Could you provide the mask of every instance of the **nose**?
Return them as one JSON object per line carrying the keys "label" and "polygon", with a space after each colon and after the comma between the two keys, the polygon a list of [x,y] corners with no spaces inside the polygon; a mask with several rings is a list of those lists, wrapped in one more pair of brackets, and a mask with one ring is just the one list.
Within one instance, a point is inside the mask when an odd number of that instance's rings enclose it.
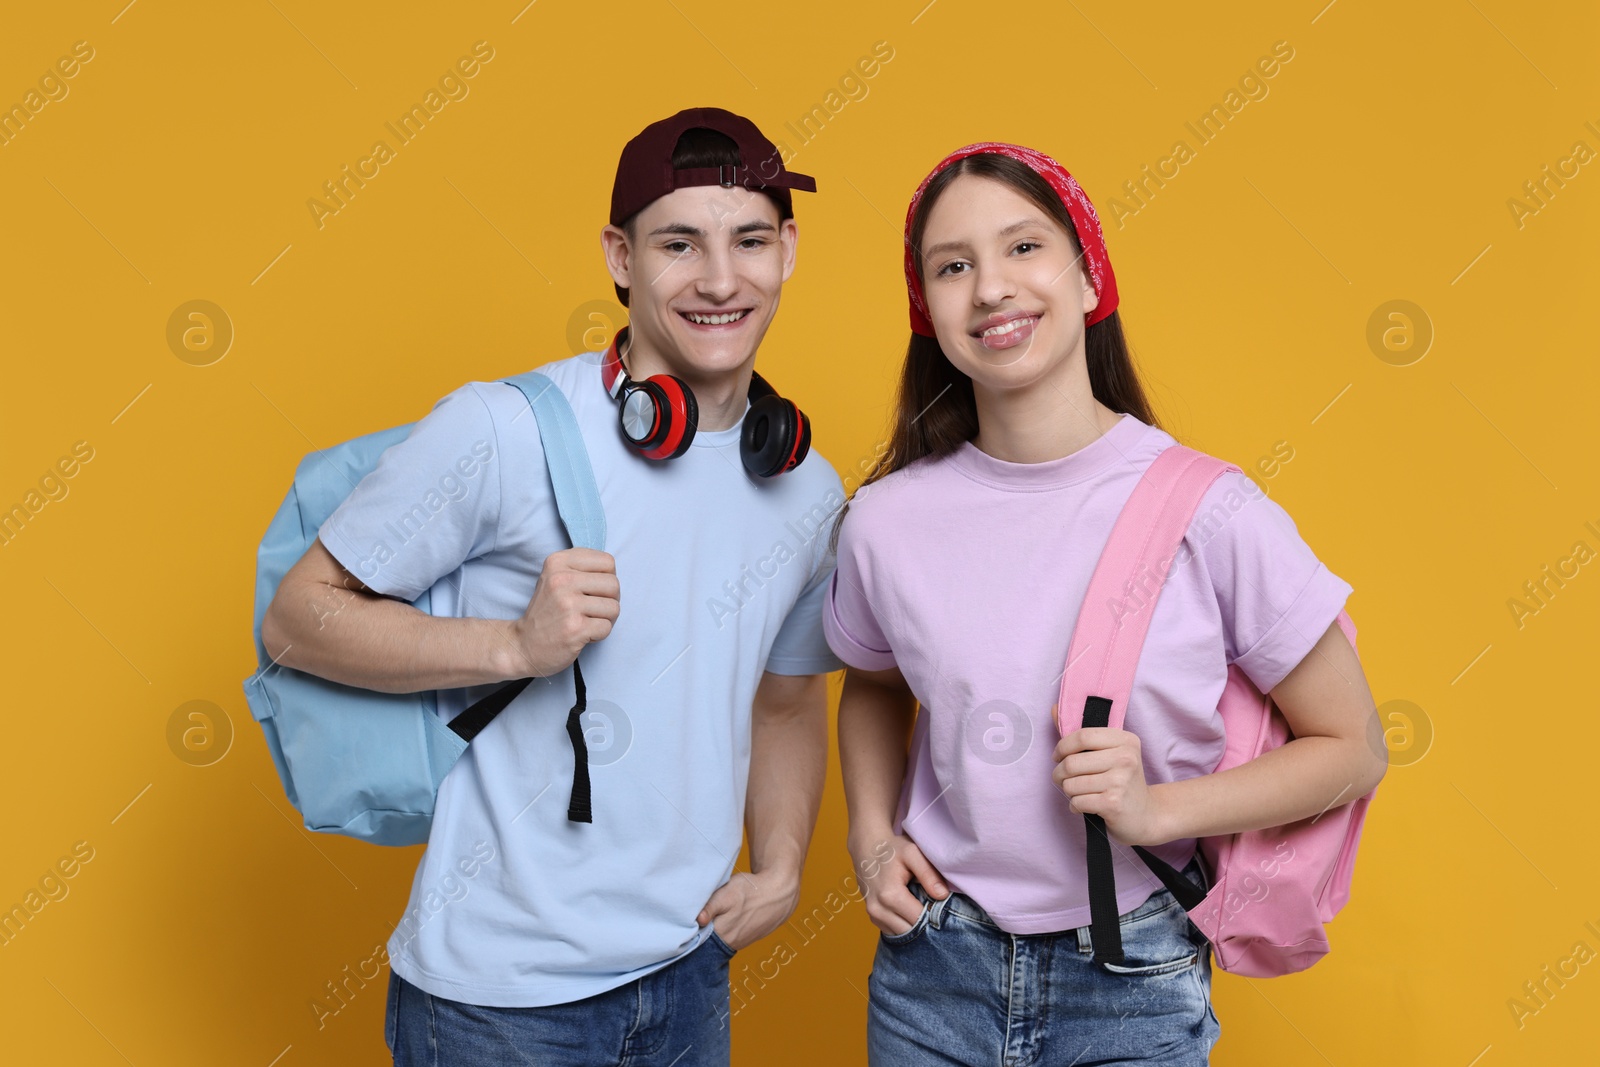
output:
{"label": "nose", "polygon": [[992,307],[1016,296],[1017,286],[1002,262],[980,262],[973,265],[972,272],[976,275],[973,291],[974,305],[980,307]]}
{"label": "nose", "polygon": [[739,280],[731,252],[725,248],[712,248],[702,261],[702,270],[696,281],[697,292],[711,302],[719,304],[731,298],[739,288]]}

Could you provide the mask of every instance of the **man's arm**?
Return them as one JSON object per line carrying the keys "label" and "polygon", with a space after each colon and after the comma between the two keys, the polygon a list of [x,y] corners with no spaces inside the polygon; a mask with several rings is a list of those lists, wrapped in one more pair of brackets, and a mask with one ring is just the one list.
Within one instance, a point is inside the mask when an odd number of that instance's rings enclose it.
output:
{"label": "man's arm", "polygon": [[792,873],[798,884],[819,809],[826,771],[828,735],[826,674],[789,676],[764,672],[753,702],[752,747],[745,819],[753,873],[771,870]]}
{"label": "man's arm", "polygon": [[350,573],[318,539],[285,575],[262,621],[262,640],[274,662],[344,684],[393,693],[452,688],[553,674],[571,663],[585,643],[606,637],[618,614],[618,590],[613,558],[607,553],[577,547],[548,556],[526,614],[515,620],[433,617],[399,600],[379,595]]}
{"label": "man's arm", "polygon": [[739,872],[713,895],[698,919],[703,924],[716,919],[717,933],[734,948],[741,948],[773,931],[789,917],[798,902],[803,866],[817,817],[826,773],[828,735],[826,674],[786,675],[764,672],[752,705],[751,755],[745,817],[751,872]]}

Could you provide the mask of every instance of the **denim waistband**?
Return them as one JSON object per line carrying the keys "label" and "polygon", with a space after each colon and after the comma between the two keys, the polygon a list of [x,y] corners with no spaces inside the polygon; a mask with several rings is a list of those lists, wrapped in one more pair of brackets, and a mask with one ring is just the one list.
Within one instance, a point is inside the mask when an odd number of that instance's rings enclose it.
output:
{"label": "denim waistband", "polygon": [[[930,904],[929,924],[938,927],[945,914],[957,914],[977,922],[1000,929],[998,925],[975,900],[963,893],[952,891],[942,900],[934,899],[918,882],[914,881],[907,887],[916,895]],[[1070,931],[1059,931],[1064,934]]]}
{"label": "denim waistband", "polygon": [[[937,929],[946,915],[954,914],[991,927],[999,933],[1005,933],[996,921],[971,897],[958,891],[952,891],[942,900],[934,899],[914,878],[907,886],[918,898],[929,904],[929,924]],[[1082,948],[1089,947],[1090,924],[1077,927],[1023,936],[1046,937],[1076,935]],[[1197,853],[1181,870],[1184,875],[1202,882],[1208,882],[1200,865]],[[1152,894],[1170,892],[1159,884],[1152,890]]]}

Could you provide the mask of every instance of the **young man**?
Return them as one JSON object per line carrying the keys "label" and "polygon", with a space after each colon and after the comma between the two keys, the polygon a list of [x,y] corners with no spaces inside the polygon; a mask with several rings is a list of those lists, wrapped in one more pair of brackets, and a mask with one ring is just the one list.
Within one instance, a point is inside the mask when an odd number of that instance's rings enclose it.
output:
{"label": "young man", "polygon": [[[320,538],[284,580],[262,626],[266,648],[286,666],[380,691],[441,690],[439,713],[447,719],[510,679],[534,679],[477,738],[445,779],[407,908],[387,946],[391,969],[385,1036],[398,1063],[715,1064],[728,1062],[728,963],[735,951],[774,930],[793,910],[823,784],[827,745],[825,673],[842,667],[823,640],[820,610],[833,567],[825,530],[844,498],[839,477],[821,455],[807,455],[809,429],[797,407],[771,395],[751,407],[754,359],[795,263],[797,235],[789,190],[816,184],[783,168],[777,150],[751,122],[722,110],[701,107],[648,126],[622,152],[601,245],[632,324],[607,349],[542,365],[572,405],[594,469],[606,517],[608,551],[566,547],[534,417],[520,391],[500,382],[472,381],[440,400],[319,529]],[[588,707],[581,746],[566,730],[579,651]],[[592,781],[592,822],[579,815],[581,766]],[[742,823],[749,836],[751,871],[734,874]],[[435,612],[431,617],[405,603],[434,585]]]}

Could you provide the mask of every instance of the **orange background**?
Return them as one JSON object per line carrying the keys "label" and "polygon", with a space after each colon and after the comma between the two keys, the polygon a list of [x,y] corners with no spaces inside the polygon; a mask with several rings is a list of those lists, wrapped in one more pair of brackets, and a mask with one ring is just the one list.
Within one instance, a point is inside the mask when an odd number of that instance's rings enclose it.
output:
{"label": "orange background", "polygon": [[[1507,1003],[1582,943],[1600,951],[1600,865],[1586,846],[1599,741],[1590,679],[1600,582],[1588,562],[1520,623],[1507,602],[1583,543],[1600,550],[1600,489],[1593,442],[1596,165],[1573,148],[1600,149],[1595,12],[1589,5],[1257,3],[1154,9],[1113,4],[829,3],[783,8],[705,1],[451,5],[175,4],[112,1],[7,12],[0,38],[0,105],[21,101],[79,40],[93,52],[0,147],[5,243],[0,282],[6,376],[0,507],[55,495],[0,547],[8,605],[4,653],[12,694],[0,795],[10,815],[0,870],[0,908],[23,902],[64,856],[74,875],[0,951],[0,997],[10,1060],[83,1064],[384,1063],[382,975],[319,1029],[311,1001],[385,939],[404,902],[417,851],[386,850],[300,831],[245,704],[255,546],[305,452],[418,417],[462,381],[504,376],[577,351],[591,310],[614,315],[598,242],[617,152],[645,124],[687,106],[715,104],[752,116],[820,186],[797,199],[801,256],[760,368],[814,418],[817,446],[852,487],[882,433],[906,333],[899,225],[912,188],[945,152],[976,139],[1016,140],[1051,152],[1077,174],[1106,219],[1126,323],[1165,425],[1184,442],[1248,467],[1286,441],[1294,457],[1261,479],[1321,557],[1357,590],[1349,605],[1395,761],[1369,816],[1352,902],[1332,928],[1334,953],[1307,973],[1268,982],[1217,975],[1218,1064],[1544,1064],[1591,1059],[1600,964],[1588,963],[1519,1023]],[[734,980],[788,943],[795,956],[735,1017],[738,1062],[862,1063],[866,981],[875,934],[856,903],[807,941],[789,929],[739,954]],[[467,87],[320,228],[307,205],[480,39],[494,50]],[[835,761],[806,877],[802,912],[845,885],[844,810]],[[1207,144],[1186,131],[1282,40],[1294,52]],[[1110,203],[1182,138],[1194,154],[1131,216]],[[174,313],[194,299],[213,303],[213,335],[168,336]],[[827,98],[879,40],[894,51],[873,77]],[[189,701],[213,705],[210,730],[183,737]],[[782,133],[817,105],[827,117],[805,143]],[[1568,174],[1534,202],[1523,188],[1549,165]],[[57,482],[48,475],[81,441],[93,456]]]}

